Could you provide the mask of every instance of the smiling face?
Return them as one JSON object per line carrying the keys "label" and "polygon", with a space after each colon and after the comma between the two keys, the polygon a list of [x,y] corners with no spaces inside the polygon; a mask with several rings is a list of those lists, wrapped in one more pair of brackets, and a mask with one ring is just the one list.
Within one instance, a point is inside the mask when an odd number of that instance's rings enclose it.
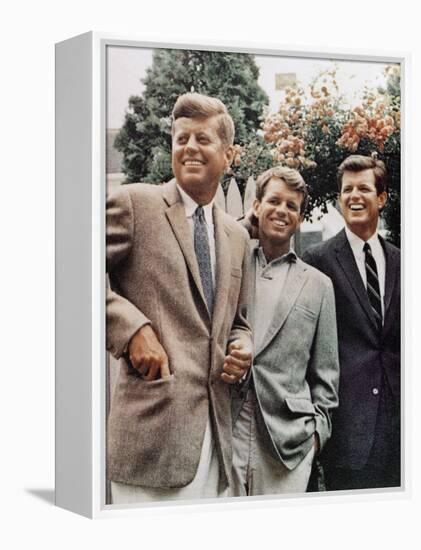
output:
{"label": "smiling face", "polygon": [[172,168],[178,183],[187,194],[200,205],[208,204],[214,198],[222,174],[231,164],[233,157],[233,147],[223,143],[218,133],[218,122],[217,117],[203,118],[181,118],[176,119],[173,126],[172,153]]}
{"label": "smiling face", "polygon": [[382,192],[378,195],[375,184],[375,177],[372,169],[368,169],[357,172],[346,171],[343,173],[341,190],[339,200],[344,218],[346,224],[351,231],[366,242],[375,232],[377,228],[380,210],[384,207],[387,199],[387,192]]}
{"label": "smiling face", "polygon": [[272,177],[267,184],[264,194],[261,200],[255,199],[253,206],[253,210],[254,214],[258,220],[259,230],[259,238],[260,244],[263,248],[267,260],[269,261],[288,252],[290,247],[290,240],[292,236],[297,230],[302,222],[303,216],[300,211],[303,195],[301,192],[291,188],[280,178]]}

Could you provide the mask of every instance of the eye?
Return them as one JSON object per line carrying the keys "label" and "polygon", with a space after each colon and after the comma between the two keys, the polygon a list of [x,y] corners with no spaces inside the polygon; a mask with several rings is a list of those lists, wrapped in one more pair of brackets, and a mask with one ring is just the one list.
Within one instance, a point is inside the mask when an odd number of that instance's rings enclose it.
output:
{"label": "eye", "polygon": [[179,136],[177,136],[176,140],[177,144],[185,144],[187,141],[187,136],[183,135]]}
{"label": "eye", "polygon": [[290,203],[287,203],[288,208],[293,211],[295,212],[299,209],[297,205],[294,203],[288,202]]}

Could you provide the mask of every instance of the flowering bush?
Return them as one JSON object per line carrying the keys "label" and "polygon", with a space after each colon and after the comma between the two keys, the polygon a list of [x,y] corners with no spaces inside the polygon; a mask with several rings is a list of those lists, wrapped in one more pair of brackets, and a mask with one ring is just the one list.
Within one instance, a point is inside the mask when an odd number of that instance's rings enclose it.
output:
{"label": "flowering bush", "polygon": [[234,158],[231,169],[222,182],[224,188],[226,188],[232,176],[234,176],[241,193],[243,194],[249,177],[251,176],[256,179],[258,175],[276,164],[274,151],[264,140],[261,136],[257,135],[245,144],[244,146],[237,145],[234,146],[235,150]]}
{"label": "flowering bush", "polygon": [[273,156],[277,163],[297,169],[302,173],[309,187],[310,197],[307,219],[313,207],[319,206],[326,213],[327,203],[335,200],[337,196],[336,174],[339,164],[351,153],[369,155],[375,152],[387,164],[390,180],[389,199],[384,213],[384,217],[389,233],[387,238],[399,245],[400,233],[400,79],[398,66],[390,66],[386,68],[387,89],[364,89],[361,105],[350,108],[340,93],[336,78],[336,68],[320,73],[313,81],[307,91],[300,87],[288,88],[277,112],[267,117],[262,125],[264,140],[272,148]]}

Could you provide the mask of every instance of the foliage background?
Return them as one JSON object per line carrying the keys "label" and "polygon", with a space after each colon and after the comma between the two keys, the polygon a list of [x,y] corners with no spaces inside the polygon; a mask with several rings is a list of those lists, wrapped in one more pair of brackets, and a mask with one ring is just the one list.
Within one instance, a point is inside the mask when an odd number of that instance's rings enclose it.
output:
{"label": "foliage background", "polygon": [[171,163],[171,111],[178,96],[187,91],[193,91],[217,97],[223,101],[234,120],[237,144],[242,145],[253,141],[260,126],[264,108],[268,103],[267,95],[257,82],[259,73],[253,55],[193,50],[178,50],[156,49],[153,54],[152,66],[148,68],[146,76],[142,81],[146,87],[143,95],[130,97],[124,124],[115,142],[115,147],[124,154],[123,169],[126,175],[126,182],[146,181],[157,183],[172,178]]}
{"label": "foliage background", "polygon": [[225,190],[231,177],[234,176],[243,194],[249,176],[255,176],[277,163],[299,169],[309,187],[310,199],[306,216],[309,220],[313,207],[320,207],[322,212],[327,212],[328,203],[335,203],[337,196],[336,168],[350,154],[375,155],[385,162],[389,175],[389,199],[382,215],[388,231],[387,238],[396,245],[400,246],[400,191],[401,169],[400,146],[400,74],[398,64],[386,67],[386,88],[367,87],[362,91],[360,104],[353,107],[349,105],[336,80],[337,65],[316,75],[308,87],[304,88],[299,83],[286,89],[284,97],[275,113],[268,114],[268,96],[258,83],[259,69],[252,55],[209,51],[156,49],[153,54],[152,64],[142,81],[145,87],[143,95],[130,97],[123,126],[115,141],[115,147],[123,153],[123,169],[127,183],[142,181],[157,183],[171,179],[171,111],[177,97],[186,90],[199,92],[218,97],[225,103],[234,120],[236,131],[236,156],[230,173],[225,175],[222,184]]}

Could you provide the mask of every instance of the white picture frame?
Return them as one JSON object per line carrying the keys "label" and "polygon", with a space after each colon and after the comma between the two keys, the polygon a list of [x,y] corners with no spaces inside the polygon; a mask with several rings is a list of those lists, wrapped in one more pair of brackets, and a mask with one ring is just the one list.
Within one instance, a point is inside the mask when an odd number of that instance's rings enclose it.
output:
{"label": "white picture frame", "polygon": [[[386,55],[370,52],[364,54],[347,51],[313,51],[296,49],[278,49],[272,45],[252,48],[239,44],[219,43],[193,44],[146,42],[136,38],[131,39],[98,33],[87,33],[56,44],[56,505],[91,518],[109,517],[148,507],[178,505],[174,502],[120,506],[107,504],[105,443],[107,394],[105,336],[105,214],[106,178],[106,48],[116,46],[127,47],[193,49],[281,56],[292,58],[334,59],[344,61],[372,61],[401,64],[402,123],[402,202],[404,206],[406,153],[405,144],[405,92],[407,85],[406,67],[409,61],[409,54]],[[408,442],[405,438],[402,446],[404,483],[401,489],[387,491],[388,495],[408,492],[407,451]],[[405,368],[402,368],[402,423],[408,410],[408,381]],[[350,498],[329,493],[305,495],[316,500]],[[369,499],[379,494],[374,491],[356,491],[352,498]],[[226,506],[248,506],[244,499],[230,499],[220,503]],[[212,506],[220,502],[216,500],[202,505]],[[405,255],[405,234],[401,245]],[[277,502],[283,498],[278,496],[271,500]],[[402,365],[406,355],[402,352]]]}

